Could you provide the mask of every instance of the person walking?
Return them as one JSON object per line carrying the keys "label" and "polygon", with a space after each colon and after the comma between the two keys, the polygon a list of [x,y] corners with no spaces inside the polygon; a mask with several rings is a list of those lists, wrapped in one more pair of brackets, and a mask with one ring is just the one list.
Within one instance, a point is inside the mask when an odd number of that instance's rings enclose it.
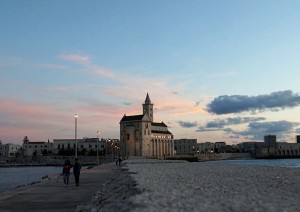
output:
{"label": "person walking", "polygon": [[79,186],[79,178],[80,174],[81,166],[78,159],[79,158],[75,158],[75,163],[73,167],[73,172],[75,180],[76,186]]}
{"label": "person walking", "polygon": [[63,167],[62,173],[63,177],[64,185],[67,186],[68,186],[69,182],[70,170],[72,167],[72,166],[69,160],[67,159],[66,159],[64,164]]}

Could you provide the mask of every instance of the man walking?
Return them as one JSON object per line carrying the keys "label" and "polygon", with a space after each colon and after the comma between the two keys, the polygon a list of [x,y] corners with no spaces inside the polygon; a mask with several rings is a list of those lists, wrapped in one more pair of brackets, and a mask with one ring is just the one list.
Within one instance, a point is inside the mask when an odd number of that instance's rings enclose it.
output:
{"label": "man walking", "polygon": [[75,180],[76,186],[79,186],[79,178],[80,174],[81,166],[78,159],[79,158],[75,158],[75,163],[73,167],[73,172]]}

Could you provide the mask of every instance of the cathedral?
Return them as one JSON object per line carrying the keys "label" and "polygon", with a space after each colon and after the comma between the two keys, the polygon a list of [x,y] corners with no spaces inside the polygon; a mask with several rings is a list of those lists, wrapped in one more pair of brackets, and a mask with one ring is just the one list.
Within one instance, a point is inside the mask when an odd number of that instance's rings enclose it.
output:
{"label": "cathedral", "polygon": [[147,92],[147,95],[145,101],[143,105],[143,113],[139,115],[126,116],[126,114],[123,116],[120,122],[120,152],[122,156],[142,156],[153,157],[166,156],[173,155],[174,150],[173,136],[164,122],[154,122],[153,105]]}

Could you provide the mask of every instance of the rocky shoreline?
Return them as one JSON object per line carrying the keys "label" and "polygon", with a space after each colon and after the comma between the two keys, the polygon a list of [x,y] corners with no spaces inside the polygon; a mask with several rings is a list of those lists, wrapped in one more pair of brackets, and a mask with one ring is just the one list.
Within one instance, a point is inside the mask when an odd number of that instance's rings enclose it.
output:
{"label": "rocky shoreline", "polygon": [[90,203],[86,205],[82,205],[78,206],[76,211],[79,212],[113,211],[121,211],[119,212],[131,211],[139,205],[131,203],[130,198],[142,192],[137,188],[137,184],[131,175],[132,174],[127,168],[123,166],[124,167],[114,170],[113,176],[105,182],[104,181],[101,188],[93,197]]}
{"label": "rocky shoreline", "polygon": [[180,161],[138,160],[128,160],[123,165],[123,167],[117,170],[113,177],[103,184],[102,188],[94,197],[90,204],[85,206],[79,206],[77,211],[227,211],[253,211],[257,212],[270,211],[300,211],[300,169],[296,168],[286,168],[259,166],[242,166],[225,163],[215,162],[200,162],[192,163]]}

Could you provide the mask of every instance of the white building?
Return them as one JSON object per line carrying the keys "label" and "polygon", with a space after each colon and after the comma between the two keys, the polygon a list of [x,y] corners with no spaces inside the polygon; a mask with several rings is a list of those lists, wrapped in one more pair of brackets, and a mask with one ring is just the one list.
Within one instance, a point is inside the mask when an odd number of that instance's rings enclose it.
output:
{"label": "white building", "polygon": [[[99,148],[98,151],[101,152],[105,152],[106,142],[105,140],[100,140],[97,138],[84,138],[82,139],[77,139],[77,146],[78,152],[85,151],[83,152],[87,153],[91,151],[97,151],[97,147],[99,144]],[[75,151],[76,145],[75,139],[53,139],[53,154],[59,154],[60,151]]]}
{"label": "white building", "polygon": [[16,144],[4,144],[0,143],[0,157],[6,158],[11,157],[15,157],[18,151],[21,147],[20,145]]}
{"label": "white building", "polygon": [[158,156],[173,155],[173,135],[168,129],[167,125],[163,122],[154,122],[153,106],[147,92],[147,95],[143,107],[143,114],[137,115],[128,116],[124,115],[120,121],[120,144],[121,152],[120,152],[122,156],[152,156],[156,157]]}
{"label": "white building", "polygon": [[22,149],[24,156],[42,155],[48,153],[52,151],[52,143],[43,141],[32,142],[28,141],[24,141],[22,147]]}

